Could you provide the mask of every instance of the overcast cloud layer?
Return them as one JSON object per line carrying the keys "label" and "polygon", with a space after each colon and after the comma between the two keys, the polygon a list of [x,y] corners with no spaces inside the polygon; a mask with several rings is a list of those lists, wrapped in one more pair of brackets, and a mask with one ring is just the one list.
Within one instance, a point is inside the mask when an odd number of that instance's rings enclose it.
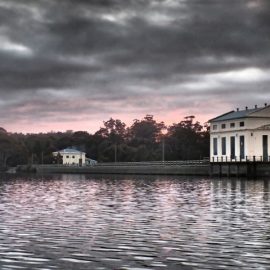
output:
{"label": "overcast cloud layer", "polygon": [[66,129],[95,131],[108,117],[117,117],[127,122],[149,113],[168,123],[179,121],[185,115],[195,114],[201,121],[237,107],[260,105],[270,101],[270,0],[264,0],[31,0],[0,0],[0,125],[11,131],[31,132]]}

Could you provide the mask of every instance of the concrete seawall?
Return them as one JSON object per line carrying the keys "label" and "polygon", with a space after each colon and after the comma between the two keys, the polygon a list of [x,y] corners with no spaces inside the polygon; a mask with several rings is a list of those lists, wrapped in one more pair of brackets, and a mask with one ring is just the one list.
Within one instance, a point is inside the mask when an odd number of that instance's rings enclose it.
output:
{"label": "concrete seawall", "polygon": [[53,165],[23,165],[16,168],[18,172],[56,173],[85,174],[124,174],[147,175],[179,175],[202,176],[238,177],[243,176],[248,178],[265,177],[270,177],[270,163],[250,163],[240,162],[238,163],[203,163],[189,164],[183,163],[179,164],[147,163],[120,163],[116,164],[112,163],[106,163],[93,166],[87,166],[79,167],[75,166]]}
{"label": "concrete seawall", "polygon": [[170,166],[99,166],[79,167],[57,166],[40,166],[36,165],[35,168],[38,173],[75,173],[104,174],[125,174],[158,175],[194,175],[209,176],[209,165],[184,165],[178,166],[180,165]]}

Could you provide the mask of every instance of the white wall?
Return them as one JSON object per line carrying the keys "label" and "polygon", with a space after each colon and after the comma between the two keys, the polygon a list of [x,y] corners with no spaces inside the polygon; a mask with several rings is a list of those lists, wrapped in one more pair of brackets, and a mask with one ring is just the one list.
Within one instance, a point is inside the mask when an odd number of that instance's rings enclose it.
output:
{"label": "white wall", "polygon": [[255,129],[265,125],[269,125],[270,123],[270,119],[268,118],[261,118],[263,119],[255,118],[248,118],[250,119],[246,119],[246,124],[247,122],[246,128],[249,129]]}
{"label": "white wall", "polygon": [[[230,159],[231,155],[231,149],[230,145],[231,137],[234,136],[235,138],[235,156],[239,158],[240,154],[240,149],[239,144],[240,144],[239,140],[239,136],[243,134],[241,133],[239,133],[239,135],[233,132],[231,132],[229,133],[215,134],[210,136],[211,143],[210,146],[210,158],[212,162],[213,158],[214,157],[216,160],[217,156],[219,159],[223,158],[224,162],[226,159]],[[213,139],[216,138],[217,138],[218,144],[218,151],[217,155],[213,155]],[[222,155],[222,138],[225,137],[226,139],[226,155]]]}
{"label": "white wall", "polygon": [[[238,159],[240,158],[240,136],[245,136],[245,156],[251,157],[256,156],[258,160],[263,154],[263,135],[268,135],[268,154],[270,157],[270,130],[244,130],[240,131],[234,130],[236,131],[218,132],[214,133],[210,135],[210,158],[212,162],[213,157],[218,157],[221,158],[222,156],[225,162],[227,156],[227,159],[230,159],[231,156],[230,137],[233,136],[235,137],[235,154]],[[218,142],[218,155],[216,156],[213,155],[213,138],[217,138]],[[226,137],[226,155],[222,155],[222,137]]]}
{"label": "white wall", "polygon": [[85,163],[86,158],[86,154],[82,152],[83,153],[73,152],[75,153],[69,152],[71,153],[57,152],[53,152],[53,155],[56,157],[59,153],[62,157],[63,163],[65,165],[79,165],[80,163],[80,159],[82,159],[82,165],[85,165],[86,161]]}
{"label": "white wall", "polygon": [[[230,137],[233,136],[235,137],[235,155],[239,160],[240,154],[240,136],[245,136],[245,155],[250,157],[255,156],[259,157],[263,155],[263,135],[268,135],[268,154],[270,157],[270,130],[263,130],[257,129],[270,124],[270,106],[267,106],[260,111],[255,113],[252,113],[249,117],[245,118],[210,123],[210,137],[211,141],[210,146],[210,159],[212,160],[213,157],[217,157],[225,159],[231,157]],[[218,138],[218,155],[216,156],[213,155],[213,138]],[[222,155],[222,137],[226,137],[226,155]],[[245,123],[243,127],[240,127],[240,121]],[[230,127],[230,123],[235,123],[235,127]],[[226,124],[226,128],[222,130],[222,124]],[[217,128],[215,131],[212,127],[217,124]]]}
{"label": "white wall", "polygon": [[268,135],[268,154],[270,157],[270,130],[258,130],[255,132],[253,132],[253,136],[250,136],[250,142],[249,140],[250,146],[250,155],[253,156],[262,156],[263,154],[263,135]]}
{"label": "white wall", "polygon": [[[211,133],[214,133],[219,132],[217,133],[224,132],[239,130],[254,129],[255,129],[265,125],[269,125],[270,123],[270,118],[261,118],[263,119],[255,118],[242,118],[244,119],[235,120],[223,121],[219,122],[211,123],[210,128]],[[244,122],[245,123],[244,127],[240,127],[240,122]],[[230,127],[230,123],[235,123],[235,127],[233,128]],[[221,128],[222,124],[226,124],[226,129],[223,129]],[[217,130],[213,130],[213,126],[216,125],[217,125]]]}
{"label": "white wall", "polygon": [[79,165],[80,159],[81,157],[82,159],[82,165],[85,165],[85,153],[79,154],[81,153],[63,153],[61,154],[63,158],[63,164],[72,165]]}

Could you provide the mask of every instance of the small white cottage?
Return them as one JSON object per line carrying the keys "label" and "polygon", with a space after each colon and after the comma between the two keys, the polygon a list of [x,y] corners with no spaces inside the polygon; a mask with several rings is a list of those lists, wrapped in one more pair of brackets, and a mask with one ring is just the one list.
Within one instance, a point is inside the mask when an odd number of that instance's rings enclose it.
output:
{"label": "small white cottage", "polygon": [[223,161],[237,161],[246,160],[269,161],[270,149],[270,145],[269,141],[270,135],[270,107],[266,103],[265,106],[260,108],[256,106],[250,110],[247,106],[244,110],[231,111],[210,120],[210,162]]}
{"label": "small white cottage", "polygon": [[54,152],[53,151],[53,156],[57,157],[59,154],[62,158],[62,164],[65,165],[71,165],[84,166],[86,162],[86,154],[83,152],[79,151],[75,149],[69,148],[67,148],[62,150]]}

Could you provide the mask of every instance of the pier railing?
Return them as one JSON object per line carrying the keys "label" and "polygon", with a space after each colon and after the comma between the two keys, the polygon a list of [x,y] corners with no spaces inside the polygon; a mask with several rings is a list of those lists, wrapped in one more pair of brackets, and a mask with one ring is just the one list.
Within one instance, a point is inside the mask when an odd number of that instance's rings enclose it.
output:
{"label": "pier railing", "polygon": [[[93,165],[87,164],[83,166],[86,167],[136,167],[163,166],[196,166],[207,165],[209,164],[209,160],[210,159],[206,158],[205,159],[197,160],[189,160],[169,161],[154,161],[134,162],[105,162],[97,163]],[[42,165],[38,164],[34,164],[40,167],[64,167],[62,166],[69,167],[79,167],[79,165],[75,164],[44,164]]]}
{"label": "pier railing", "polygon": [[193,160],[173,161],[155,161],[135,162],[108,162],[98,163],[94,166],[127,166],[131,167],[142,166],[177,166],[192,165],[196,165],[209,164],[209,159],[205,159],[201,160]]}
{"label": "pier railing", "polygon": [[210,161],[213,163],[222,162],[220,163],[233,162],[242,162],[240,163],[249,162],[269,162],[270,164],[270,156],[247,156],[243,157],[239,156],[232,157],[224,156],[226,157],[222,156],[224,157],[212,157]]}

